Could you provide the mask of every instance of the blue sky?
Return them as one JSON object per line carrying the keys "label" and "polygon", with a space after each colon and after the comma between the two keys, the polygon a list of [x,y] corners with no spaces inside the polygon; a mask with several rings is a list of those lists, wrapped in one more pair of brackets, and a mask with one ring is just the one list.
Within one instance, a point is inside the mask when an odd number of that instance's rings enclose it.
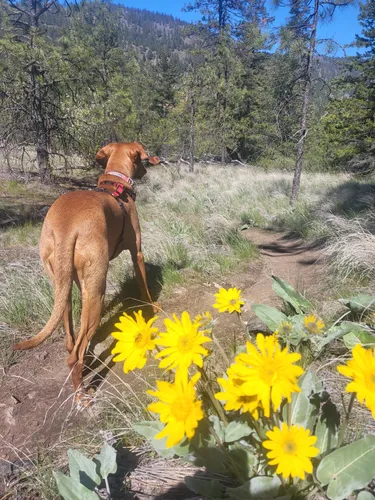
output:
{"label": "blue sky", "polygon": [[[358,5],[354,7],[351,6],[341,10],[337,10],[333,22],[320,25],[319,38],[328,38],[332,37],[341,45],[350,44],[355,38],[355,34],[359,34],[361,30],[357,18],[359,9]],[[187,21],[193,21],[199,19],[199,13],[185,13],[181,11],[187,0],[116,0],[127,6],[140,8],[173,15],[174,16]],[[282,24],[288,12],[286,8],[276,9],[272,6],[272,0],[267,0],[270,14],[275,17],[275,27]],[[347,55],[354,55],[358,50],[354,48],[348,48],[346,51]],[[343,53],[339,48],[335,55],[342,57]]]}

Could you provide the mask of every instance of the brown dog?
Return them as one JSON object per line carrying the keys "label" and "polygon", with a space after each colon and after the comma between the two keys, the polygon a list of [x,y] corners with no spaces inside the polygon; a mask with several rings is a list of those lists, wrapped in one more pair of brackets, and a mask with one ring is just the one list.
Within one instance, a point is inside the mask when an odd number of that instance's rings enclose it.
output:
{"label": "brown dog", "polygon": [[[54,286],[54,307],[50,318],[41,332],[31,339],[14,345],[14,349],[29,349],[37,346],[53,333],[63,319],[66,332],[66,347],[69,353],[68,362],[71,371],[74,390],[78,390],[82,383],[82,374],[85,351],[100,322],[106,284],[106,279],[109,261],[126,249],[130,251],[142,297],[147,303],[152,303],[146,280],[146,275],[143,255],[141,249],[141,235],[139,221],[135,205],[134,179],[141,179],[147,172],[142,162],[146,161],[154,165],[161,162],[157,157],[149,157],[142,146],[136,142],[131,143],[111,143],[100,150],[95,158],[105,169],[105,173],[99,178],[97,191],[76,191],[62,195],[51,207],[43,224],[40,242],[40,253],[44,268]],[[71,306],[71,295],[73,279],[81,290],[82,306],[80,329],[76,339],[73,333]],[[154,311],[158,307],[153,303]]]}

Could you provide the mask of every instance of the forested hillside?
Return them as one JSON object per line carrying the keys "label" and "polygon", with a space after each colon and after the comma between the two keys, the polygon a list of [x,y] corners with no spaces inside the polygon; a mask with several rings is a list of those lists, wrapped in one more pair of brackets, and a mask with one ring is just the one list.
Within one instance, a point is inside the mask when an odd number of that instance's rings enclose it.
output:
{"label": "forested hillside", "polygon": [[[363,55],[348,59],[337,59],[326,55],[315,33],[325,3],[306,0],[290,0],[290,18],[281,29],[275,30],[263,0],[247,2],[195,2],[186,8],[202,13],[201,22],[191,25],[169,16],[96,0],[77,4],[59,3],[49,0],[2,0],[0,23],[0,97],[3,111],[0,118],[0,133],[3,148],[10,170],[16,156],[27,155],[35,161],[42,180],[49,180],[54,165],[69,164],[77,155],[89,165],[97,148],[110,141],[139,140],[155,153],[171,160],[185,158],[193,165],[194,159],[216,159],[223,162],[233,159],[273,168],[293,168],[295,160],[310,169],[368,169],[373,134],[372,87],[372,34],[367,25],[372,25],[374,14],[371,2],[360,10],[364,31],[355,43],[371,50]],[[333,7],[328,16],[338,15]]]}

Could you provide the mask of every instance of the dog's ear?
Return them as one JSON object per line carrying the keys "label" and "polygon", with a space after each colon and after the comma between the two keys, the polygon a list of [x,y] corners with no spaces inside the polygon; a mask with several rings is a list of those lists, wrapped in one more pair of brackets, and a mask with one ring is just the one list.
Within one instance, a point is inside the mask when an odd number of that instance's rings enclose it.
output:
{"label": "dog's ear", "polygon": [[160,164],[161,161],[159,157],[155,156],[149,156],[148,158],[148,162],[153,165],[157,165]]}
{"label": "dog's ear", "polygon": [[106,168],[108,160],[111,154],[113,149],[111,144],[110,144],[100,149],[95,158],[98,163],[104,168]]}
{"label": "dog's ear", "polygon": [[144,146],[137,142],[135,142],[136,146],[136,154],[137,152],[140,156],[140,159],[141,161],[148,160],[149,156],[147,152],[145,151]]}

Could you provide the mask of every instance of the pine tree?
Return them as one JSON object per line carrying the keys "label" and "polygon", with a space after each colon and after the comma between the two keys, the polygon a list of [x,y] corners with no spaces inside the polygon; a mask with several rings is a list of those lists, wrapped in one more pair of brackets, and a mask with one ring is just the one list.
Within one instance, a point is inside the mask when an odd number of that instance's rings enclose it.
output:
{"label": "pine tree", "polygon": [[297,145],[297,153],[290,201],[293,206],[297,198],[300,184],[305,148],[305,142],[308,132],[308,121],[312,90],[312,76],[314,59],[316,54],[316,46],[319,41],[317,37],[317,32],[319,20],[326,18],[331,19],[337,7],[343,7],[349,5],[352,0],[293,0],[286,3],[279,2],[283,5],[289,5],[290,8],[291,18],[288,24],[288,30],[293,33],[292,39],[300,40],[304,48],[301,69],[301,75],[302,99],[300,119],[298,134],[296,136],[298,140]]}
{"label": "pine tree", "polygon": [[333,164],[338,168],[347,167],[348,162],[351,169],[364,173],[375,171],[374,153],[375,141],[375,4],[374,0],[370,0],[360,4],[359,22],[362,27],[362,34],[356,37],[355,45],[367,50],[347,60],[344,66],[344,75],[337,79],[335,89],[335,98],[331,99],[324,120],[324,129],[330,145],[330,150]]}
{"label": "pine tree", "polygon": [[63,111],[62,98],[71,79],[67,74],[66,67],[59,51],[46,32],[43,16],[63,8],[53,0],[29,0],[19,3],[8,0],[2,23],[1,51],[4,56],[1,61],[0,96],[5,115],[2,121],[2,133],[3,141],[14,145],[18,143],[29,144],[35,146],[39,175],[42,182],[49,182],[51,178],[51,167],[50,160],[51,154],[59,154],[58,149],[62,148],[69,134],[67,130],[69,118]]}

